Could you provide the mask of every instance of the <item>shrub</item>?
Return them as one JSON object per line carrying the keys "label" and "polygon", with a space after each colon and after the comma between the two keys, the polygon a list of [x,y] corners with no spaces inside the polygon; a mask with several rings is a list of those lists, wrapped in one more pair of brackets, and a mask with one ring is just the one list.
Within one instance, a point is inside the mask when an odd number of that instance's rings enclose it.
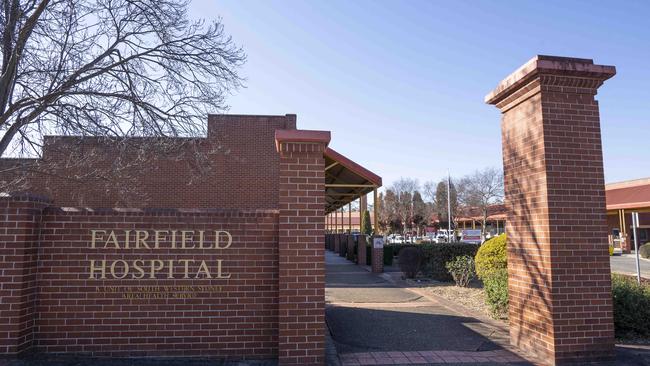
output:
{"label": "shrub", "polygon": [[392,246],[388,245],[384,245],[383,252],[383,264],[389,266],[393,264],[394,254],[394,249]]}
{"label": "shrub", "polygon": [[507,316],[509,296],[508,295],[508,278],[507,269],[502,268],[496,269],[487,273],[483,279],[484,288],[486,297],[486,302],[490,310],[491,316],[497,319],[503,318]]}
{"label": "shrub", "polygon": [[417,246],[414,244],[406,243],[404,244],[391,244],[389,245],[393,248],[393,252],[394,256],[399,256],[399,252],[404,248]]}
{"label": "shrub", "polygon": [[635,337],[639,336],[644,337],[650,336],[650,285],[646,284],[639,285],[634,278],[622,275],[612,274],[612,290],[615,332],[617,337]]}
{"label": "shrub", "polygon": [[414,247],[409,247],[401,250],[401,253],[399,259],[399,263],[400,269],[404,274],[406,278],[415,278],[420,268],[422,260],[422,253],[418,248]]}
{"label": "shrub", "polygon": [[613,256],[614,252],[614,247],[613,245],[609,245],[609,256]]}
{"label": "shrub", "polygon": [[507,268],[506,235],[502,234],[491,239],[482,244],[475,257],[476,267],[476,273],[482,280],[492,271]]}
{"label": "shrub", "polygon": [[649,259],[650,259],[650,242],[648,242],[640,247],[639,250],[639,255],[644,258]]}
{"label": "shrub", "polygon": [[[467,255],[475,257],[479,245],[459,242],[453,243],[422,244],[417,246],[421,250],[422,256],[422,262],[420,270],[423,275],[439,281],[450,281],[454,279],[445,267],[446,263],[459,256],[463,256]],[[400,253],[400,263],[402,259]]]}
{"label": "shrub", "polygon": [[474,259],[470,256],[460,256],[449,262],[447,262],[445,266],[453,278],[457,286],[463,287],[467,287],[471,281],[475,276],[475,268]]}

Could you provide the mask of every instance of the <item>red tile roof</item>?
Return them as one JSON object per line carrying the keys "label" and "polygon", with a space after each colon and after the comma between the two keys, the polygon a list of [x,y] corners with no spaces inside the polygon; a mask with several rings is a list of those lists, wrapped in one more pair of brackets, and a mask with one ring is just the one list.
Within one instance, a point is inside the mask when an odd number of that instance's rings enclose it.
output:
{"label": "red tile roof", "polygon": [[650,178],[643,178],[645,179],[640,179],[609,184],[606,185],[606,198],[607,210],[629,209],[642,208],[650,208]]}

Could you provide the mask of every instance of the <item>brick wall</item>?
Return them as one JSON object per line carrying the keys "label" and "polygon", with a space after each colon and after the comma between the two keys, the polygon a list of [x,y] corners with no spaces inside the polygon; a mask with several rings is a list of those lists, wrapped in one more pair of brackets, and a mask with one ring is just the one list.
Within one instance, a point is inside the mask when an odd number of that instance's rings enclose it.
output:
{"label": "brick wall", "polygon": [[598,105],[594,98],[597,88],[615,72],[613,67],[594,65],[591,60],[538,56],[504,80],[485,100],[501,109],[507,219],[509,290],[510,298],[509,319],[511,339],[514,344],[539,354],[553,364],[607,359],[613,355],[613,331],[610,271],[608,253],[603,170]]}
{"label": "brick wall", "polygon": [[43,150],[43,159],[0,159],[0,191],[29,192],[49,197],[56,206],[190,208],[276,209],[278,205],[277,188],[278,155],[275,149],[274,133],[276,129],[296,129],[296,116],[211,115],[208,119],[207,137],[194,139],[158,139],[166,149],[140,149],[153,139],[132,139],[130,143],[117,145],[113,142],[94,138],[62,137],[46,137]]}
{"label": "brick wall", "polygon": [[280,284],[279,293],[279,360],[281,365],[323,365],[325,341],[324,312],[325,298],[324,292],[325,280],[323,237],[325,221],[324,172],[325,162],[323,154],[330,139],[329,132],[313,131],[278,131],[276,135],[277,147],[280,154],[279,187],[280,206],[279,225]]}
{"label": "brick wall", "polygon": [[0,197],[0,331],[3,335],[0,339],[0,354],[16,354],[27,350],[32,346],[34,338],[33,334],[37,288],[36,278],[37,274],[37,253],[41,215],[42,210],[48,205],[48,200],[40,197],[23,195],[9,199]]}
{"label": "brick wall", "polygon": [[[19,207],[20,213],[6,221],[3,235],[27,235],[10,242],[16,252],[32,252],[22,256],[30,260],[24,271],[13,281],[2,278],[2,306],[10,306],[17,314],[3,311],[3,326],[15,336],[3,340],[4,354],[17,353],[31,346],[37,352],[85,354],[100,356],[210,356],[224,358],[274,358],[278,353],[278,213],[274,210],[195,210],[188,212],[173,210],[100,210],[45,208],[40,221],[40,242],[36,255],[31,232],[35,222],[26,210],[41,209],[42,203],[2,198],[3,213]],[[232,245],[224,249],[214,249],[214,230],[228,231],[232,236]],[[144,241],[151,249],[136,243],[136,230],[147,230],[148,239]],[[3,267],[12,262],[8,252],[7,243],[1,250]],[[194,230],[193,241],[189,240],[190,234],[186,232],[186,248],[182,248],[182,231]],[[115,231],[119,250],[112,239],[104,249],[111,230]],[[155,248],[154,230],[160,230],[159,248]],[[199,250],[200,230],[204,230],[204,248]],[[212,279],[200,267],[200,261],[205,261]],[[7,228],[9,220],[19,224],[18,229]],[[227,235],[221,233],[221,246],[227,246]],[[92,248],[92,230],[96,230],[96,247]],[[21,289],[6,289],[14,282],[21,285]],[[94,259],[97,269],[91,275],[90,264]],[[39,295],[34,303],[32,293],[37,289]],[[130,270],[127,275],[122,261],[126,261]],[[127,250],[125,230],[130,230]],[[174,260],[170,279],[169,260]],[[14,296],[3,292],[21,290]],[[219,279],[218,266],[220,259],[222,271]],[[3,275],[14,273],[4,268]],[[22,261],[16,260],[14,266],[22,265]],[[172,249],[172,234],[176,239]]]}

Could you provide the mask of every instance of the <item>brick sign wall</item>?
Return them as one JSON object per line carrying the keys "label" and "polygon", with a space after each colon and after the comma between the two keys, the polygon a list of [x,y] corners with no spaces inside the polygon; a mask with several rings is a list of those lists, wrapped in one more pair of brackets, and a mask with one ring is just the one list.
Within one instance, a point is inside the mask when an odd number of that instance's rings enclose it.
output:
{"label": "brick sign wall", "polygon": [[[23,199],[2,199],[5,217],[3,238],[12,237],[0,250],[3,266],[22,265],[14,272],[17,295],[10,309],[29,316],[5,326],[16,330],[3,349],[9,352],[30,349],[51,353],[83,353],[112,356],[184,355],[241,358],[272,358],[278,355],[278,211],[240,211],[232,210],[208,212],[148,211],[120,212],[116,210],[97,212],[86,210],[47,208],[40,213],[38,200]],[[34,224],[40,224],[40,245],[28,241],[26,250],[9,247],[20,245],[14,235],[29,233]],[[7,290],[7,278],[3,278],[3,292]]]}
{"label": "brick sign wall", "polygon": [[[0,356],[13,356],[30,352],[103,356],[200,356],[231,359],[278,359],[281,365],[322,365],[324,361],[324,252],[322,248],[325,200],[324,153],[330,140],[330,132],[295,130],[295,116],[210,116],[206,139],[180,139],[180,155],[147,155],[147,170],[112,171],[116,147],[101,139],[70,137],[46,138],[42,160],[0,159],[0,168],[24,164],[24,168],[0,174],[0,193],[5,183],[19,177],[23,188],[0,198],[0,334]],[[200,167],[205,172],[194,175],[191,156],[196,147],[208,158]],[[104,169],[115,182],[93,180],[95,171]],[[143,140],[134,138],[123,153],[127,154]],[[123,201],[123,194],[130,195],[133,201]],[[68,165],[78,157],[83,163]],[[96,207],[129,207],[105,209]],[[61,208],[66,206],[91,208]]]}

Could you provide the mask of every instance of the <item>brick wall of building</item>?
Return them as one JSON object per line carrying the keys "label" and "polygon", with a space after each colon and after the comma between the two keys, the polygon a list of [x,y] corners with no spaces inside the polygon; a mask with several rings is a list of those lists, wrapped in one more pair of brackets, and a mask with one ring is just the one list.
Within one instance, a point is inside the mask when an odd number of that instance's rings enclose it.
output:
{"label": "brick wall of building", "polygon": [[276,209],[278,205],[277,189],[278,154],[275,149],[274,132],[278,129],[296,129],[296,115],[277,116],[211,115],[208,119],[207,137],[194,139],[159,139],[166,150],[140,148],[151,145],[152,139],[132,139],[130,144],[120,144],[95,138],[61,137],[45,137],[42,159],[0,159],[0,191],[25,192],[47,196],[58,206],[115,207],[195,208]]}

